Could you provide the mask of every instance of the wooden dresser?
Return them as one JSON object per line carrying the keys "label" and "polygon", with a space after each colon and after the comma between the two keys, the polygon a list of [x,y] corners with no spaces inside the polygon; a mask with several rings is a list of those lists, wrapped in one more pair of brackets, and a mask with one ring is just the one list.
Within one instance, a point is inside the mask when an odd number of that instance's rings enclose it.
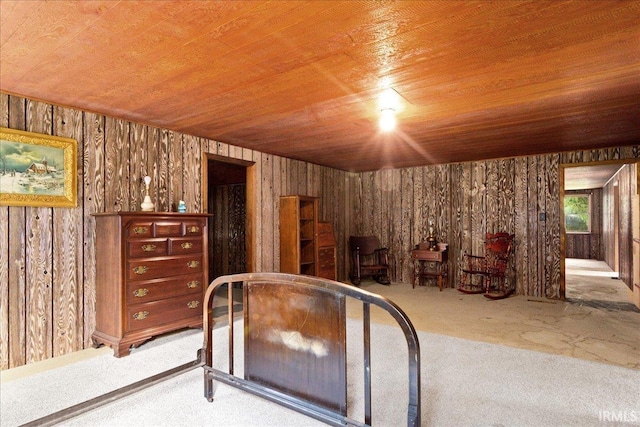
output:
{"label": "wooden dresser", "polygon": [[111,346],[116,357],[128,355],[131,346],[140,344],[156,335],[187,327],[202,327],[202,302],[208,282],[207,214],[162,213],[156,212],[118,212],[94,214],[96,221],[96,329],[92,336],[93,345],[97,347],[102,344]]}
{"label": "wooden dresser", "polygon": [[318,222],[318,267],[317,276],[320,277],[332,280],[337,280],[336,240],[331,223],[327,222]]}

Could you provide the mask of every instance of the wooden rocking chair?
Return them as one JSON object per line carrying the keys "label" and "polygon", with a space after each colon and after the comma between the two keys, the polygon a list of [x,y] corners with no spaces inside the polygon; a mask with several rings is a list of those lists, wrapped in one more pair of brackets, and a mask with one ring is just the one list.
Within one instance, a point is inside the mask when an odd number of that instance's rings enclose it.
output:
{"label": "wooden rocking chair", "polygon": [[502,232],[494,233],[486,233],[485,250],[485,256],[480,256],[464,253],[461,283],[458,289],[460,292],[472,294],[479,293],[484,293],[485,297],[492,299],[500,299],[505,298],[512,294],[514,290],[513,285],[507,283],[506,273],[512,250],[514,235]]}
{"label": "wooden rocking chair", "polygon": [[381,247],[380,243],[377,237],[373,236],[350,236],[349,240],[349,244],[351,252],[351,271],[349,275],[351,281],[354,285],[359,286],[361,282],[362,277],[370,276],[376,281],[381,284],[390,285],[388,249]]}

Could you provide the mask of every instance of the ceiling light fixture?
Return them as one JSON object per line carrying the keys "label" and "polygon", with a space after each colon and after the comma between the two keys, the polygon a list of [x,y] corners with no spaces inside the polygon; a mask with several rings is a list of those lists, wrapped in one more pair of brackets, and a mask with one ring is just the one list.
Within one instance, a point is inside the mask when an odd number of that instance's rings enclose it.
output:
{"label": "ceiling light fixture", "polygon": [[396,111],[398,110],[399,102],[399,97],[396,91],[392,87],[388,87],[379,94],[378,100],[380,111],[380,116],[379,125],[382,131],[387,132],[391,131],[395,128],[397,120],[396,119]]}
{"label": "ceiling light fixture", "polygon": [[380,94],[378,98],[379,106],[381,110],[390,108],[395,110],[398,105],[398,94],[393,88],[389,87],[384,90]]}
{"label": "ceiling light fixture", "polygon": [[379,125],[382,131],[388,132],[394,129],[396,125],[396,121],[395,110],[392,108],[386,108],[381,110],[381,114],[380,118]]}

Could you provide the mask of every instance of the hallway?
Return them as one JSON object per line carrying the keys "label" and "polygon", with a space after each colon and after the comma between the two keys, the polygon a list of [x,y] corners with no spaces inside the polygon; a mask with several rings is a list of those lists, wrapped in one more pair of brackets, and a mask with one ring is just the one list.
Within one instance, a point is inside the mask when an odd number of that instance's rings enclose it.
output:
{"label": "hallway", "polygon": [[635,307],[631,301],[631,293],[629,289],[618,277],[618,273],[614,272],[604,261],[581,259],[575,259],[567,258],[565,262],[566,280],[566,300],[574,303],[622,309],[629,309],[633,311]]}

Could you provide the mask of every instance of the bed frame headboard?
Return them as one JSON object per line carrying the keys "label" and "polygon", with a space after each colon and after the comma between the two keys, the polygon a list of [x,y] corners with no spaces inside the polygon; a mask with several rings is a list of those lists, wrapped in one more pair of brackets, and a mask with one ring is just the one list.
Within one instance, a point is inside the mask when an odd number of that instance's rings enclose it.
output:
{"label": "bed frame headboard", "polygon": [[[371,304],[386,310],[397,322],[405,336],[408,352],[409,401],[407,411],[407,426],[420,426],[420,355],[418,337],[408,317],[396,304],[384,297],[341,283],[316,277],[277,273],[246,273],[219,277],[211,283],[206,292],[203,309],[204,344],[200,353],[205,373],[204,395],[209,401],[213,400],[215,380],[247,391],[332,425],[371,425],[371,393],[370,308]],[[347,417],[346,337],[346,298],[362,301],[364,393],[364,422]],[[215,297],[219,288],[227,284],[228,318],[228,367],[225,372],[213,366],[213,323],[212,316]],[[242,288],[244,320],[244,377],[234,376],[234,328],[233,291]]]}

